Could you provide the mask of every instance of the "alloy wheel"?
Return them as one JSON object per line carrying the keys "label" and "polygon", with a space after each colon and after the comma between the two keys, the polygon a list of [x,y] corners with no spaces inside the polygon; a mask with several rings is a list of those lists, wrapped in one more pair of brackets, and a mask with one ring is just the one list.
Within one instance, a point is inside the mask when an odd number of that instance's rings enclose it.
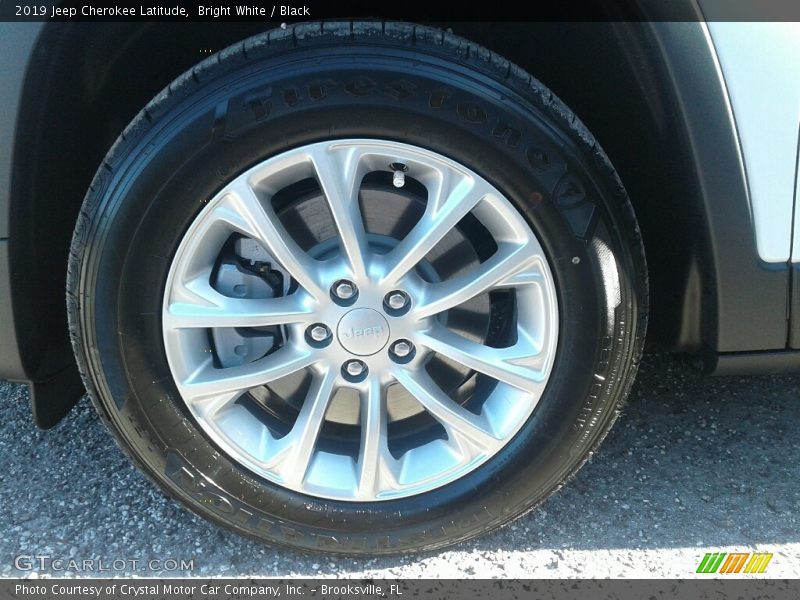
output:
{"label": "alloy wheel", "polygon": [[222,450],[253,473],[292,490],[318,497],[350,501],[377,501],[424,493],[460,478],[495,456],[531,416],[547,383],[557,349],[558,313],[554,280],[544,252],[529,224],[496,187],[466,166],[427,149],[391,141],[350,138],[305,145],[270,158],[232,179],[210,200],[187,230],[170,267],[163,303],[163,337],[169,366],[184,403],[200,427]]}

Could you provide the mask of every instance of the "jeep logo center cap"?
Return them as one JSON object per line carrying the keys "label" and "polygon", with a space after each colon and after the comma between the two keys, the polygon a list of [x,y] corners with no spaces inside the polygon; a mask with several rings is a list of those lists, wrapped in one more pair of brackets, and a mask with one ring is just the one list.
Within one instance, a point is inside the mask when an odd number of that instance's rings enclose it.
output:
{"label": "jeep logo center cap", "polygon": [[389,324],[381,314],[374,310],[366,308],[359,308],[348,312],[340,321],[337,328],[337,335],[340,343],[350,353],[361,356],[366,356],[374,354],[381,350],[387,343],[389,339]]}

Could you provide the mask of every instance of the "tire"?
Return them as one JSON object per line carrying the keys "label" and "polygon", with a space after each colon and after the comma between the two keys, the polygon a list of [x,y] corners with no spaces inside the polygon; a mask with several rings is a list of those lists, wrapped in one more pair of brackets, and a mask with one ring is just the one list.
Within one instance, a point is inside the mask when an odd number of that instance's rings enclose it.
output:
{"label": "tire", "polygon": [[[465,540],[510,522],[542,502],[576,472],[609,431],[632,384],[641,353],[647,314],[647,273],[640,233],[624,188],[605,154],[579,120],[548,89],[518,67],[487,50],[448,33],[412,24],[368,23],[309,23],[252,37],[203,61],[162,90],[130,123],[100,166],[82,207],[71,247],[67,300],[73,346],[83,378],[98,411],[124,451],[161,489],[201,516],[246,536],[299,549],[374,555],[434,549]],[[238,461],[184,400],[165,337],[168,285],[183,241],[224,186],[273,156],[332,140],[377,140],[465,166],[499,192],[533,234],[547,263],[541,269],[553,286],[552,360],[546,367],[546,385],[528,414],[512,424],[499,449],[471,471],[418,493],[406,490],[367,501],[293,487]],[[523,304],[486,310],[488,324],[505,314],[524,315],[531,307]],[[478,248],[477,236],[461,222],[454,229],[461,243]],[[272,340],[280,353],[295,334],[283,329]],[[499,379],[487,394],[506,389]]]}

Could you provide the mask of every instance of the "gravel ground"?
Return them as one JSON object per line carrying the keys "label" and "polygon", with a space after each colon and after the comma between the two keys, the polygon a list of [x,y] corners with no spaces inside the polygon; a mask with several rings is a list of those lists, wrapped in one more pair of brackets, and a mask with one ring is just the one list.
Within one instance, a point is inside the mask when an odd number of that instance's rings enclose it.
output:
{"label": "gravel ground", "polygon": [[[535,512],[494,533],[442,552],[414,557],[355,560],[302,555],[260,545],[209,525],[164,497],[129,464],[103,428],[86,397],[56,429],[40,432],[31,421],[26,388],[0,381],[2,416],[0,423],[0,576],[76,575],[46,568],[23,572],[14,568],[14,556],[31,555],[110,561],[117,558],[193,560],[193,571],[137,571],[137,575],[380,577],[689,577],[706,551],[767,551],[775,553],[765,575],[800,578],[800,393],[800,377],[705,378],[667,355],[648,355],[625,413],[600,450],[572,482]],[[86,572],[80,576],[122,574]]]}

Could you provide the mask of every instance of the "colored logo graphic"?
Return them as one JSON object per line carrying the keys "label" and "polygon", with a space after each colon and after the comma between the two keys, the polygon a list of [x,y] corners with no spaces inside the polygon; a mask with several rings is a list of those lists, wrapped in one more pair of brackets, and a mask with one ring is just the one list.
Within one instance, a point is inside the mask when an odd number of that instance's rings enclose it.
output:
{"label": "colored logo graphic", "polygon": [[712,574],[717,573],[723,574],[746,573],[764,573],[773,556],[772,553],[757,552],[755,553],[726,553],[706,553],[697,568],[696,573]]}

